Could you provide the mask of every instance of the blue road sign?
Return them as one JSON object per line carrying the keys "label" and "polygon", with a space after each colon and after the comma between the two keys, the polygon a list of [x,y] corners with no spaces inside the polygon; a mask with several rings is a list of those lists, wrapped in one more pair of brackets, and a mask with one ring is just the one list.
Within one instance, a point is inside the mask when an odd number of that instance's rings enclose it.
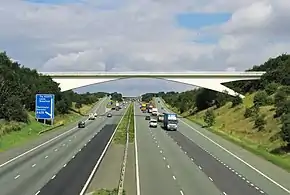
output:
{"label": "blue road sign", "polygon": [[35,108],[36,118],[39,119],[53,119],[54,117],[54,102],[55,98],[54,94],[36,94]]}

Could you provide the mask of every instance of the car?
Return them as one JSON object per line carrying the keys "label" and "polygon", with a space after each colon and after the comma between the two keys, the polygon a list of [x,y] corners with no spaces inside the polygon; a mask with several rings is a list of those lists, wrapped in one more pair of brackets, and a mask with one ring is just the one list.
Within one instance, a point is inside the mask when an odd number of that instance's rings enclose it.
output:
{"label": "car", "polygon": [[109,113],[108,112],[107,117],[112,117],[112,115],[113,114]]}
{"label": "car", "polygon": [[94,117],[97,118],[98,114],[96,113],[94,113]]}
{"label": "car", "polygon": [[80,121],[78,124],[78,128],[85,128],[85,122],[84,121]]}
{"label": "car", "polygon": [[155,119],[151,119],[149,123],[149,127],[155,127],[156,129],[157,125],[157,120]]}
{"label": "car", "polygon": [[89,120],[95,120],[95,116],[92,112],[90,115],[89,113]]}
{"label": "car", "polygon": [[162,110],[165,108],[161,107]]}
{"label": "car", "polygon": [[150,120],[151,117],[150,116],[146,116],[145,119],[146,120]]}

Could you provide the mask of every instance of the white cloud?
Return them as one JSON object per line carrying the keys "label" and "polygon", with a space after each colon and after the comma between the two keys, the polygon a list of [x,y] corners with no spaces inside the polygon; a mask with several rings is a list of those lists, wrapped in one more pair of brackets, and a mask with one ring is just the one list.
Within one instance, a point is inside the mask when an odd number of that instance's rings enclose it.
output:
{"label": "white cloud", "polygon": [[[104,70],[111,71],[163,71],[204,70],[243,70],[255,64],[260,64],[270,57],[290,51],[289,39],[290,27],[287,23],[290,18],[290,0],[261,1],[255,0],[234,1],[230,0],[180,0],[179,2],[167,0],[130,0],[122,1],[122,4],[115,1],[104,0],[100,1],[87,0],[82,3],[55,5],[35,4],[18,0],[10,0],[1,2],[0,17],[7,19],[0,21],[1,28],[0,35],[0,48],[7,51],[11,57],[17,59],[25,65],[43,71],[79,71],[91,70],[100,71]],[[232,17],[227,23],[210,27],[205,27],[199,30],[189,30],[180,28],[175,22],[175,14],[194,11],[205,12],[232,12]],[[219,35],[218,43],[205,44],[191,42],[201,35],[206,34]],[[132,85],[128,80],[126,84],[114,84],[119,86],[126,85],[117,89],[129,90],[136,86],[128,87]],[[154,86],[161,86],[165,84],[156,80]]]}

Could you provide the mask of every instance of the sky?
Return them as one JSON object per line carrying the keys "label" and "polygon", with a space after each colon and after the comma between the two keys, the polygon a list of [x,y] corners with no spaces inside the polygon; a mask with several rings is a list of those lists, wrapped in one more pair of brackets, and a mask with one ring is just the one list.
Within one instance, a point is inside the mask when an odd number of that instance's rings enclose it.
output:
{"label": "sky", "polygon": [[[290,25],[285,25],[290,19],[290,0],[242,0],[238,1],[226,0],[178,0],[144,0],[8,0],[2,0],[0,7],[0,17],[6,19],[0,20],[0,50],[6,51],[11,58],[28,67],[47,72],[62,71],[111,71],[115,72],[122,71],[220,71],[233,70],[242,71],[283,53],[288,53],[290,49]],[[145,92],[170,91],[182,91],[192,89],[193,86],[167,82],[162,80],[127,79],[81,88],[77,92],[96,91],[121,92],[125,95],[138,95]]]}

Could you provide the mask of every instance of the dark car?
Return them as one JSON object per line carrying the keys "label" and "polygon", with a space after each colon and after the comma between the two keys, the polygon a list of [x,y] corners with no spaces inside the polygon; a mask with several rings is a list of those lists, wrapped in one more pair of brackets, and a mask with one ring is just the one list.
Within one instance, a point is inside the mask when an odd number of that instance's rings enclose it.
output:
{"label": "dark car", "polygon": [[112,115],[113,114],[109,113],[108,112],[107,117],[112,117]]}
{"label": "dark car", "polygon": [[145,119],[146,120],[150,120],[152,118],[150,116],[146,116]]}
{"label": "dark car", "polygon": [[78,128],[85,128],[85,122],[84,121],[80,121],[78,124]]}

